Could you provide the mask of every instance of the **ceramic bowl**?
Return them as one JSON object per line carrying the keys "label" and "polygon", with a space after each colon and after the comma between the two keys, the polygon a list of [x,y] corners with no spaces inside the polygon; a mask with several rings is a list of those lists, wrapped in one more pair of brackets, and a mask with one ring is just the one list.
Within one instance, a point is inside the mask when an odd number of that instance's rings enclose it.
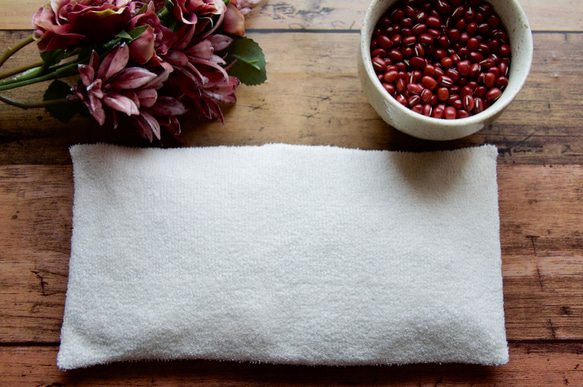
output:
{"label": "ceramic bowl", "polygon": [[488,1],[493,7],[504,25],[509,36],[511,51],[511,60],[508,78],[509,82],[499,99],[481,113],[465,118],[449,120],[428,117],[414,112],[401,104],[386,92],[376,75],[372,65],[370,50],[371,39],[375,26],[384,13],[399,0],[373,0],[366,13],[361,31],[360,50],[358,57],[358,72],[364,92],[368,100],[377,113],[391,126],[414,137],[430,140],[451,140],[461,138],[472,134],[482,129],[496,119],[507,107],[520,91],[529,73],[532,61],[533,51],[532,33],[527,18],[518,1],[514,0],[492,0]]}

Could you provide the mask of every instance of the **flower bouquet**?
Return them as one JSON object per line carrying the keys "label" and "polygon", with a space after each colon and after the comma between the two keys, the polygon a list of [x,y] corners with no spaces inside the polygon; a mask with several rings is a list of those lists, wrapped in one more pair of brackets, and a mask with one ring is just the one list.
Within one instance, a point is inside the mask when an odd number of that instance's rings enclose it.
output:
{"label": "flower bouquet", "polygon": [[66,122],[78,113],[90,114],[100,125],[110,124],[117,128],[121,120],[128,120],[141,136],[151,141],[155,138],[160,139],[162,128],[181,141],[180,117],[190,111],[198,112],[201,118],[224,121],[220,105],[236,103],[235,91],[241,82],[250,85],[260,84],[266,80],[265,61],[261,48],[251,39],[245,36],[245,16],[260,0],[52,0],[38,11],[32,16],[33,34],[9,49],[0,58],[0,68],[9,57],[28,44],[36,42],[42,61],[0,74],[0,92],[40,82],[52,81],[45,93],[43,101],[38,103],[25,103],[0,95],[0,101],[25,108],[44,107],[56,118]]}

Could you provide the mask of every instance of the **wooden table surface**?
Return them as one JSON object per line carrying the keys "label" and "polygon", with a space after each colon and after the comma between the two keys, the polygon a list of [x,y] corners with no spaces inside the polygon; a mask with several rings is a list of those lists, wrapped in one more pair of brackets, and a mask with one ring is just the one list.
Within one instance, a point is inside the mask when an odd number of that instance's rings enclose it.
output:
{"label": "wooden table surface", "polygon": [[[131,131],[101,129],[88,118],[78,118],[67,124],[58,123],[41,110],[26,110],[0,105],[0,386],[137,385],[339,385],[343,384],[384,385],[460,385],[583,386],[583,119],[583,19],[579,0],[521,0],[534,32],[534,62],[527,82],[515,101],[495,123],[475,135],[456,141],[436,143],[418,140],[399,133],[382,122],[365,99],[357,77],[355,61],[360,27],[369,0],[266,0],[248,20],[248,35],[261,44],[267,57],[269,82],[259,87],[240,87],[237,104],[226,110],[226,125],[189,121],[184,125],[186,146],[241,145],[280,142],[296,144],[327,144],[351,148],[419,151],[456,148],[487,143],[499,147],[498,172],[506,325],[510,351],[510,363],[499,367],[456,365],[415,365],[388,367],[306,367],[203,361],[121,363],[64,373],[57,369],[56,362],[65,297],[70,247],[73,186],[69,145],[101,141],[135,145],[147,145]],[[0,41],[3,49],[31,33],[30,16],[42,3],[37,0],[0,0]],[[45,85],[5,94],[30,100],[41,98]],[[14,67],[37,58],[34,47],[29,47],[10,62]]]}

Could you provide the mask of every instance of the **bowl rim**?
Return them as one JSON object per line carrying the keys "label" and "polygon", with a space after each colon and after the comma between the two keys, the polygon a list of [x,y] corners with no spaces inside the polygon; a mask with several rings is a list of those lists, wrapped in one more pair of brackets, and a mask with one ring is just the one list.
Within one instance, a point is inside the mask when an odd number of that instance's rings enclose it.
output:
{"label": "bowl rim", "polygon": [[[504,90],[502,94],[504,99],[498,101],[480,113],[465,118],[445,119],[430,117],[417,113],[399,103],[395,98],[388,94],[377,77],[372,65],[370,46],[374,29],[378,19],[373,20],[373,13],[377,11],[377,8],[382,6],[383,10],[378,12],[380,18],[388,8],[401,0],[372,0],[366,12],[360,32],[360,53],[366,75],[371,79],[372,84],[380,95],[386,96],[385,101],[402,113],[414,119],[419,120],[429,126],[439,127],[440,131],[444,128],[457,128],[464,126],[477,125],[498,115],[507,107],[521,90],[530,72],[534,51],[531,27],[524,11],[517,0],[504,0],[516,13],[524,28],[524,37],[521,50],[526,50],[524,55],[528,55],[526,67],[522,67],[518,79],[516,75],[512,80],[513,88]],[[486,1],[495,7],[491,0]],[[502,20],[504,18],[497,12]],[[511,49],[514,46],[511,41]]]}

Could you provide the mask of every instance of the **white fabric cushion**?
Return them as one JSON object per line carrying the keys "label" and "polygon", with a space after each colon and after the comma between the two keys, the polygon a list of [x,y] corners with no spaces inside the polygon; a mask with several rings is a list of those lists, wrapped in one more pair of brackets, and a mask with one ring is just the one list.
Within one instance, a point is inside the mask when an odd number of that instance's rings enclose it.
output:
{"label": "white fabric cushion", "polygon": [[344,149],[334,147],[274,144],[257,147],[224,147],[171,149],[131,149],[108,145],[78,145],[71,148],[75,187],[72,245],[69,279],[58,366],[64,370],[115,361],[147,359],[209,359],[296,364],[345,365],[462,362],[490,365],[507,363],[508,353],[504,323],[495,146],[488,146],[422,154]]}

